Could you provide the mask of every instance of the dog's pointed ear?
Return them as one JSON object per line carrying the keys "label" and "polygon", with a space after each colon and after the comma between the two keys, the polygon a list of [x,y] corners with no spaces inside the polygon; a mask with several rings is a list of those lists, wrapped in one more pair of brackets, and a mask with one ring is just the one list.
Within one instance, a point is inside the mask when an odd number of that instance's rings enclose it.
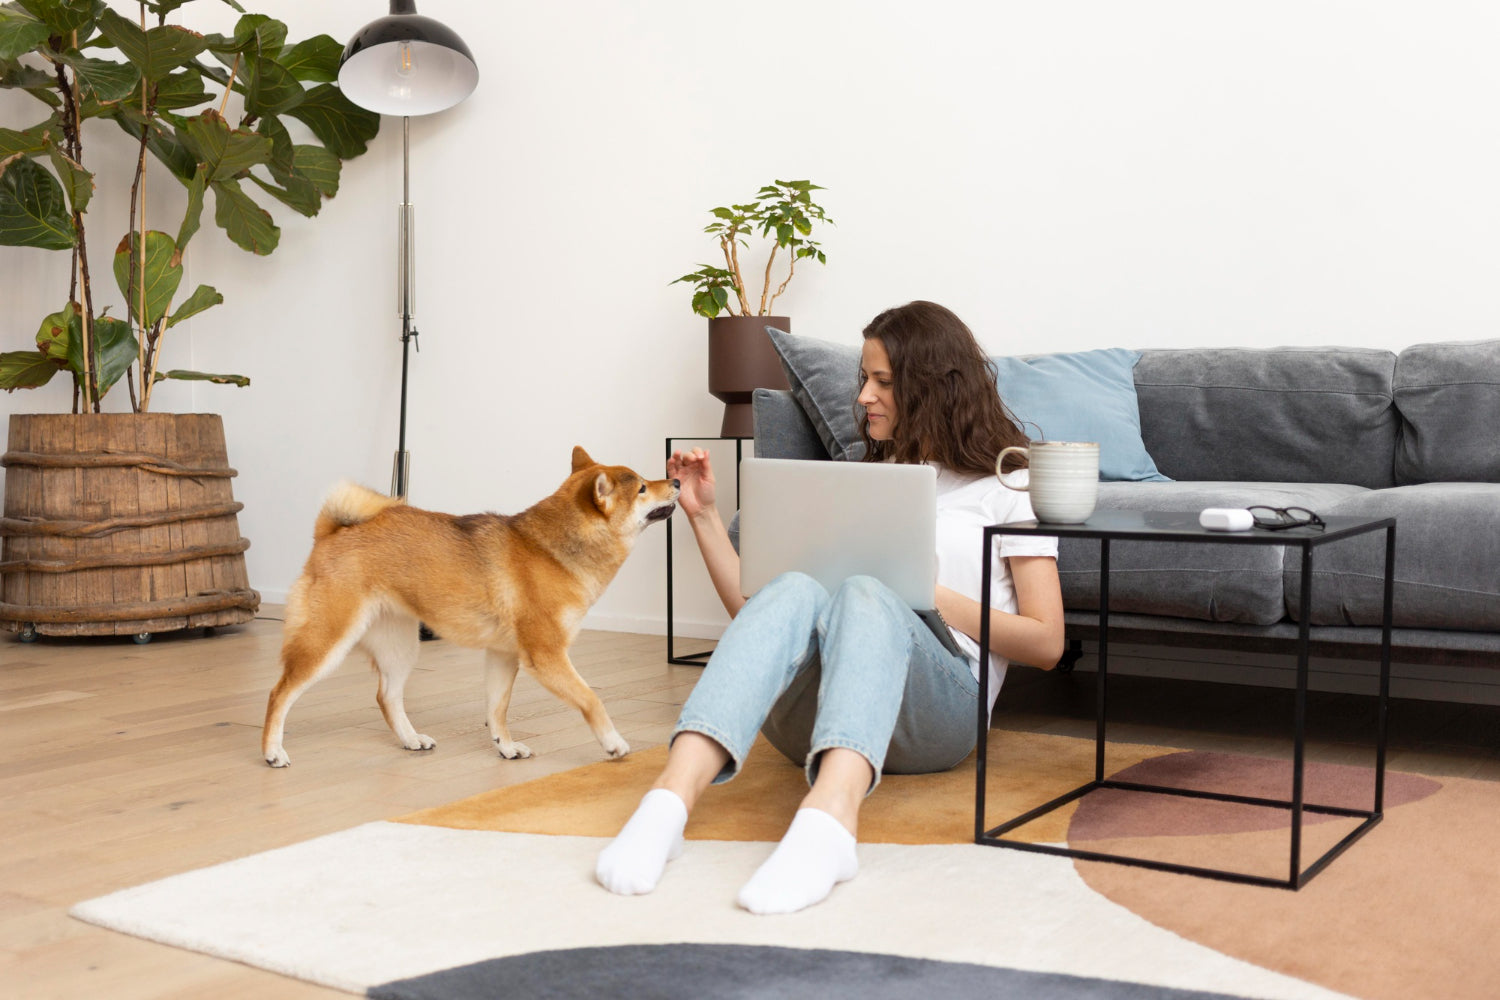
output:
{"label": "dog's pointed ear", "polygon": [[601,502],[614,491],[614,483],[607,474],[601,472],[597,476],[594,482],[594,493],[596,503]]}
{"label": "dog's pointed ear", "polygon": [[576,473],[582,469],[597,464],[581,446],[575,446],[572,452],[572,471]]}

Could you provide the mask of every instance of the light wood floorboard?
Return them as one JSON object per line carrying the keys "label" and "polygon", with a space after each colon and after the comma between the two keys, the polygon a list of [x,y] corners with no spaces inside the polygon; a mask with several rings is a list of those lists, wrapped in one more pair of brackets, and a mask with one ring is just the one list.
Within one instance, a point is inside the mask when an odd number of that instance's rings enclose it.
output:
{"label": "light wood floorboard", "polygon": [[[405,752],[395,743],[374,702],[375,679],[359,655],[304,694],[290,715],[286,743],[294,765],[274,771],[260,759],[259,738],[267,694],[279,672],[280,608],[268,607],[261,620],[206,636],[194,631],[137,646],[121,640],[45,639],[29,646],[0,635],[0,717],[6,735],[0,777],[6,819],[0,835],[0,994],[29,998],[313,998],[342,994],[250,968],[95,928],[66,917],[67,908],[82,899],[591,763],[603,757],[582,719],[523,675],[510,712],[515,735],[539,754],[528,761],[502,761],[485,733],[481,654],[439,641],[426,643],[406,695],[413,724],[439,742],[432,752]],[[1112,686],[1112,737],[1124,740],[1286,756],[1285,693],[1224,685],[1117,678]],[[638,750],[664,743],[700,668],[667,665],[663,637],[586,631],[573,650],[580,673],[601,694],[623,736]],[[1500,780],[1500,709],[1400,702],[1392,715],[1392,767]],[[1093,677],[1012,668],[996,725],[1092,737]],[[1370,699],[1324,695],[1314,700],[1312,758],[1363,764]]]}

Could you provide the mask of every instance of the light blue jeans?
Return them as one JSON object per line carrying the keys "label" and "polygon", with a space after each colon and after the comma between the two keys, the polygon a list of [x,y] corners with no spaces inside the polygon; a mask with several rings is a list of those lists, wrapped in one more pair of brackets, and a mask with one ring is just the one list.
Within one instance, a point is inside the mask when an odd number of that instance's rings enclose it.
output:
{"label": "light blue jeans", "polygon": [[682,711],[674,734],[693,731],[717,741],[732,757],[713,783],[725,782],[739,772],[759,730],[788,759],[805,766],[809,783],[815,780],[820,753],[839,746],[861,753],[876,772],[872,791],[883,773],[928,773],[947,770],[963,760],[975,746],[978,687],[968,660],[949,651],[902,599],[875,578],[857,575],[844,582],[833,595],[805,573],[786,573],[772,581],[744,605],[725,632]]}

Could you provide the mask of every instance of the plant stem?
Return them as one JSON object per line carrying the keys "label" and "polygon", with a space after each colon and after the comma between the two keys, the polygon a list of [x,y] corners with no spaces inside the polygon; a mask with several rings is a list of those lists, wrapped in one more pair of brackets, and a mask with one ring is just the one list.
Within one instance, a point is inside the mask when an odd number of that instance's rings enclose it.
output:
{"label": "plant stem", "polygon": [[770,289],[772,268],[778,250],[780,245],[773,244],[766,266],[760,303],[760,315],[767,315],[769,306],[766,297]]}
{"label": "plant stem", "polygon": [[771,298],[770,302],[767,307],[767,314],[774,306],[774,302],[786,288],[794,275],[796,257],[794,253],[790,258],[788,275],[778,288],[776,292]]}
{"label": "plant stem", "polygon": [[751,311],[744,292],[744,285],[738,260],[737,243],[735,236],[737,232],[736,228],[732,227],[721,236],[721,248],[733,277],[734,289],[742,311],[740,315],[750,315]]}
{"label": "plant stem", "polygon": [[[94,358],[90,304],[91,296],[85,237],[81,214],[75,208],[71,217],[75,240],[73,256],[73,276],[70,282],[70,303],[81,279],[82,291],[80,326],[81,338],[80,351],[83,363],[82,390],[84,413],[98,410],[97,386],[94,380]],[[68,155],[81,164],[81,127],[76,92],[63,64],[57,63],[56,70],[59,91],[64,99],[64,139]],[[76,32],[73,41],[76,48]]]}
{"label": "plant stem", "polygon": [[[136,320],[140,330],[137,362],[143,378],[141,398],[137,401],[133,388],[130,392],[133,412],[148,412],[150,403],[150,386],[145,377],[149,354],[146,338],[145,321],[145,252],[144,237],[146,209],[146,193],[145,189],[146,163],[150,126],[147,80],[143,74],[141,81],[141,98],[142,132],[132,190],[129,227],[129,234],[136,234],[137,206],[139,207],[140,233],[137,252],[131,254],[128,287],[139,287],[139,303]],[[139,5],[140,28],[145,31],[146,5],[142,1]]]}
{"label": "plant stem", "polygon": [[219,110],[219,114],[221,118],[224,116],[228,101],[237,73],[238,68],[240,64],[241,54],[236,52],[235,60],[225,87]]}

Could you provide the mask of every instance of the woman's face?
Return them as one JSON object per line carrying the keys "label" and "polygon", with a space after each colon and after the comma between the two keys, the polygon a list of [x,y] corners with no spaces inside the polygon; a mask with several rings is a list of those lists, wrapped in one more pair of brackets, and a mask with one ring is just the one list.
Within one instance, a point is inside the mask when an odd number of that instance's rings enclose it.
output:
{"label": "woman's face", "polygon": [[869,436],[872,440],[885,441],[893,439],[897,416],[891,364],[883,342],[876,338],[870,338],[863,341],[860,376],[861,388],[856,401],[865,409]]}

